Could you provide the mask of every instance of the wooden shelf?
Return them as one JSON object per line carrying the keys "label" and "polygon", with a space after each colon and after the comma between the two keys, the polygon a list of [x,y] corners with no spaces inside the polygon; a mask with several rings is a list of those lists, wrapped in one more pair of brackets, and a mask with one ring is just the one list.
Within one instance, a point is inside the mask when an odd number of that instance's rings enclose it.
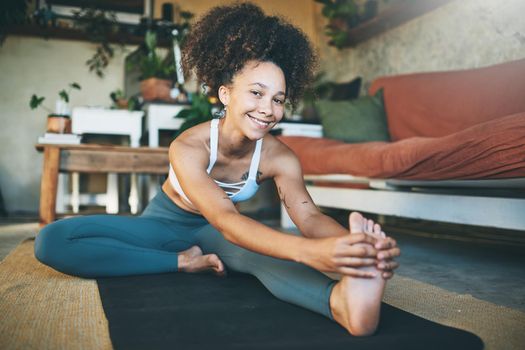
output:
{"label": "wooden shelf", "polygon": [[452,0],[400,0],[383,11],[373,18],[349,30],[348,37],[345,47],[350,47],[356,45],[402,24],[425,13],[433,10],[451,1]]}
{"label": "wooden shelf", "polygon": [[[9,27],[6,34],[11,35],[37,37],[48,39],[59,39],[79,41],[85,41],[92,42],[88,36],[83,32],[77,29],[70,28],[50,27],[42,27],[32,24],[30,25],[20,25]],[[144,42],[144,37],[130,34],[128,33],[121,33],[119,34],[114,34],[109,36],[110,43],[122,43],[128,45],[139,45]],[[169,45],[168,40],[161,40],[158,45],[160,47],[168,47]]]}

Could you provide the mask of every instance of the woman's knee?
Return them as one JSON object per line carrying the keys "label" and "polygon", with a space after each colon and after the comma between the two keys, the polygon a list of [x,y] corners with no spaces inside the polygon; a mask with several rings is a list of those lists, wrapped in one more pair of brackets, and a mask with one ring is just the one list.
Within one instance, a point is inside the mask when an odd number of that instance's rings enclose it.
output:
{"label": "woman's knee", "polygon": [[35,257],[41,262],[47,265],[52,265],[53,258],[58,258],[59,252],[64,250],[69,234],[71,230],[70,225],[67,224],[67,220],[61,220],[47,225],[39,232],[35,239],[34,250]]}

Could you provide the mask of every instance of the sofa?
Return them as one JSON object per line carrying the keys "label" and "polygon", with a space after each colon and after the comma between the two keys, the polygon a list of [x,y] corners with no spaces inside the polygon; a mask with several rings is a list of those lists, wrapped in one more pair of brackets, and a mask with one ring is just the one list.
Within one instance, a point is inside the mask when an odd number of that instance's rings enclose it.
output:
{"label": "sofa", "polygon": [[[373,80],[368,92],[369,96],[381,94],[389,140],[351,143],[326,137],[320,138],[283,136],[279,138],[294,151],[300,159],[309,192],[317,205],[420,219],[521,230],[525,230],[525,58],[492,66],[465,70],[408,74],[383,77]],[[360,124],[353,115],[352,125]],[[283,220],[288,227],[289,221]]]}

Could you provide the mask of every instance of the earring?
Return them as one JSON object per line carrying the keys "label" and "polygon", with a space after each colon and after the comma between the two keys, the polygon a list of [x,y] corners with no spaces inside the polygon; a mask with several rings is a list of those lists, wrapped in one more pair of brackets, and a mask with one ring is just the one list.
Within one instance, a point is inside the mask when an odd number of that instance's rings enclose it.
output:
{"label": "earring", "polygon": [[219,119],[224,118],[226,114],[226,106],[224,106],[224,108],[214,113],[215,117]]}

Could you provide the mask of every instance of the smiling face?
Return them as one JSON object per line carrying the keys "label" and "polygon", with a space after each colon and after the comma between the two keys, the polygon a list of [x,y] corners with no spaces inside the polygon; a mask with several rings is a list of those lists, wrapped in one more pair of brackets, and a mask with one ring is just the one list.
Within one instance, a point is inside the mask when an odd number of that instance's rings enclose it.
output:
{"label": "smiling face", "polygon": [[278,66],[271,62],[249,61],[242,70],[235,75],[231,84],[227,86],[224,85],[219,88],[219,98],[226,107],[226,123],[233,125],[246,137],[251,140],[256,140],[261,138],[270,131],[271,128],[283,118],[286,87],[284,73]]}

